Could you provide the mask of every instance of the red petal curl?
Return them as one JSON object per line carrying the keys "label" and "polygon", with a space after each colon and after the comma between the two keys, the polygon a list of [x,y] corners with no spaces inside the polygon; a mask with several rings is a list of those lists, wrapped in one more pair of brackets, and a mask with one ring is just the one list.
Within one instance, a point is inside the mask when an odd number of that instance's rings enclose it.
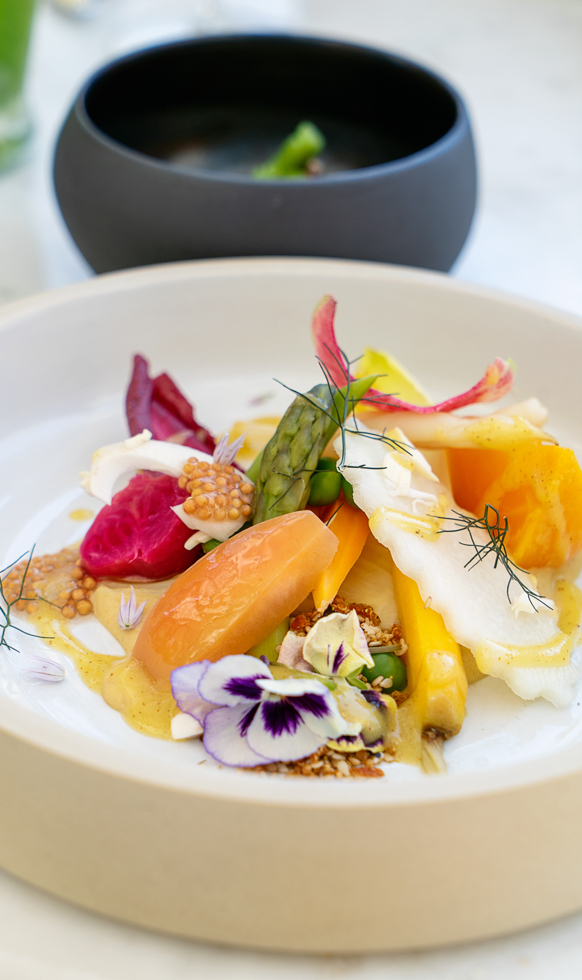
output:
{"label": "red petal curl", "polygon": [[[487,368],[483,377],[469,390],[435,405],[419,406],[405,402],[394,396],[371,388],[362,401],[384,411],[407,411],[424,414],[447,412],[480,402],[493,402],[501,398],[510,391],[514,380],[514,372],[509,362],[497,357]],[[349,373],[348,365],[336,339],[334,325],[336,302],[331,296],[325,296],[316,309],[313,317],[312,328],[317,357],[333,383],[338,387],[345,386],[348,379],[355,380]]]}

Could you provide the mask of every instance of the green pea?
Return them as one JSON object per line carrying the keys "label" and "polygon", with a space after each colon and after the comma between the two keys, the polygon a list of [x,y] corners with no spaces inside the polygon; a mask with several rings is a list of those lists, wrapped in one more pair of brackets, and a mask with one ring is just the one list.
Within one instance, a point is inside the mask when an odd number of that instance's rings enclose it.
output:
{"label": "green pea", "polygon": [[401,658],[390,652],[382,652],[374,654],[371,650],[374,661],[374,668],[364,667],[361,672],[368,682],[372,683],[376,677],[392,678],[392,684],[390,688],[386,689],[386,693],[393,691],[400,691],[404,690],[407,684],[407,674],[405,665]]}
{"label": "green pea", "polygon": [[202,544],[202,548],[205,554],[206,554],[218,547],[222,542],[216,539],[210,539],[209,541]]}
{"label": "green pea", "polygon": [[354,501],[353,488],[349,481],[342,476],[341,481],[341,487],[343,491],[346,500],[351,506],[357,507]]}
{"label": "green pea", "polygon": [[316,469],[323,471],[332,471],[337,472],[337,461],[335,458],[327,457],[320,457],[318,461]]}
{"label": "green pea", "polygon": [[337,500],[341,487],[341,476],[337,471],[333,472],[330,470],[316,470],[311,479],[310,486],[310,493],[308,503],[314,506],[321,506],[330,504]]}

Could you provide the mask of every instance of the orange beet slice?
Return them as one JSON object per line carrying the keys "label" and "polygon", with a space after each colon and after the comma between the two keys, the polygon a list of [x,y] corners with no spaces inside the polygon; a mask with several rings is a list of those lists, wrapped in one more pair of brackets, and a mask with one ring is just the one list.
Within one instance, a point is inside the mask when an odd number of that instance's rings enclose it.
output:
{"label": "orange beet slice", "polygon": [[582,550],[582,471],[572,450],[561,446],[525,445],[506,453],[487,449],[451,449],[447,451],[453,493],[457,503],[481,517],[487,503],[498,509],[501,517],[507,517],[509,528],[506,543],[512,559],[521,567],[559,567]]}
{"label": "orange beet slice", "polygon": [[132,655],[142,662],[154,677],[168,677],[173,669],[188,663],[208,659],[214,661],[228,655],[241,654],[268,637],[311,591],[326,567],[330,564],[338,545],[338,538],[310,511],[300,511],[281,516],[254,526],[220,545],[180,576],[153,608],[144,623]]}

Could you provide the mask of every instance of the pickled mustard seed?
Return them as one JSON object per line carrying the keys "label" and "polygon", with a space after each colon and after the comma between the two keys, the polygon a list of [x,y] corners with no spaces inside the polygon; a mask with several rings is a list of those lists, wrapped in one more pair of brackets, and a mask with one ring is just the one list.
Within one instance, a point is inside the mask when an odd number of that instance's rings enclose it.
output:
{"label": "pickled mustard seed", "polygon": [[251,514],[254,488],[234,466],[229,463],[200,461],[193,457],[183,466],[183,472],[178,481],[181,489],[187,490],[190,495],[183,503],[184,512],[203,521],[232,521],[249,518]]}
{"label": "pickled mustard seed", "polygon": [[[2,581],[4,597],[8,605],[14,604],[14,608],[19,612],[31,615],[38,611],[38,600],[46,600],[58,607],[65,618],[72,619],[78,615],[85,616],[92,612],[93,607],[91,597],[97,583],[93,577],[88,575],[76,548],[65,548],[59,553],[33,557],[30,561],[23,559],[11,568]],[[61,587],[54,588],[55,582]]]}

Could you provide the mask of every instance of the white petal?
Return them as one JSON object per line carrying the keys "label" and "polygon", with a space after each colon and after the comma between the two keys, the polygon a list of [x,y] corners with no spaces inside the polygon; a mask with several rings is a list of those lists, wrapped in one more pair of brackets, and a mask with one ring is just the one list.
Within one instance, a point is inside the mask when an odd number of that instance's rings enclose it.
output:
{"label": "white petal", "polygon": [[[247,740],[251,749],[264,755],[270,754],[271,759],[278,761],[290,761],[302,758],[309,755],[325,744],[326,737],[315,733],[304,721],[299,712],[294,724],[292,719],[293,711],[289,711],[288,703],[279,698],[272,698],[262,702],[249,728],[247,735]],[[290,727],[283,727],[279,734],[273,735],[269,729],[266,719],[273,712],[286,712]]]}
{"label": "white petal", "polygon": [[213,458],[215,462],[220,462],[226,465],[231,465],[237,454],[244,444],[247,433],[245,433],[229,444],[230,432],[225,432],[221,438],[214,451]]}
{"label": "white petal", "polygon": [[182,503],[171,508],[183,523],[189,528],[193,530],[198,530],[207,535],[206,541],[212,538],[220,541],[224,541],[231,536],[242,527],[245,522],[246,518],[242,517],[235,521],[230,520],[218,521],[207,521],[201,520],[194,515],[187,514],[184,509]]}
{"label": "white petal", "polygon": [[62,681],[65,677],[65,671],[62,665],[52,660],[31,654],[28,658],[29,666],[21,671],[22,675],[27,679],[32,681],[51,682],[55,683]]}
{"label": "white petal", "polygon": [[329,691],[322,682],[315,679],[307,679],[290,677],[278,680],[272,679],[262,679],[257,681],[257,685],[263,690],[269,693],[288,698],[299,696],[311,693],[325,695]]}
{"label": "white petal", "polygon": [[303,650],[303,657],[321,674],[346,676],[364,665],[374,667],[374,662],[369,652],[365,635],[361,627],[355,610],[351,610],[349,614],[333,613],[318,620],[307,634]]}
{"label": "white petal", "polygon": [[182,445],[166,441],[153,440],[149,431],[145,430],[141,434],[121,442],[102,447],[93,454],[90,471],[82,476],[81,486],[89,493],[110,505],[118,481],[122,476],[135,473],[139,470],[149,470],[177,477],[181,475],[184,464],[191,458],[212,462],[212,456]]}
{"label": "white petal", "polygon": [[303,657],[303,649],[305,640],[305,636],[299,636],[291,631],[288,631],[284,638],[279,651],[277,663],[299,670],[313,671],[312,667]]}
{"label": "white petal", "polygon": [[179,740],[197,737],[203,734],[203,728],[197,720],[189,714],[180,712],[171,719],[171,735],[174,740]]}
{"label": "white petal", "polygon": [[[260,681],[256,682],[265,692],[288,700],[292,708],[296,708],[300,712],[302,720],[311,730],[325,739],[347,734],[358,734],[362,726],[358,723],[353,724],[345,720],[341,714],[336,700],[329,690],[320,681],[308,679],[289,678],[282,680]],[[305,704],[301,704],[301,696],[310,694],[316,695],[321,709],[319,712],[307,710]],[[298,699],[295,703],[294,698]]]}
{"label": "white petal", "polygon": [[275,756],[266,756],[255,751],[250,746],[244,734],[246,719],[253,706],[248,702],[233,706],[216,708],[207,717],[205,722],[203,743],[206,750],[217,761],[228,766],[249,767],[277,761]]}
{"label": "white petal", "polygon": [[212,703],[223,706],[245,704],[249,705],[260,699],[260,690],[252,681],[266,679],[273,680],[269,667],[257,658],[245,655],[225,656],[209,666],[200,680],[198,689],[201,696],[206,700]]}
{"label": "white petal", "polygon": [[204,699],[199,693],[199,682],[210,665],[210,661],[202,661],[176,668],[171,675],[171,684],[172,694],[181,712],[189,714],[200,724],[204,724],[205,717],[216,706]]}
{"label": "white petal", "polygon": [[560,667],[541,667],[535,668],[511,667],[501,662],[490,670],[490,674],[503,680],[517,696],[525,700],[531,700],[541,697],[551,702],[558,708],[566,708],[571,704],[580,675],[580,670],[573,662]]}

